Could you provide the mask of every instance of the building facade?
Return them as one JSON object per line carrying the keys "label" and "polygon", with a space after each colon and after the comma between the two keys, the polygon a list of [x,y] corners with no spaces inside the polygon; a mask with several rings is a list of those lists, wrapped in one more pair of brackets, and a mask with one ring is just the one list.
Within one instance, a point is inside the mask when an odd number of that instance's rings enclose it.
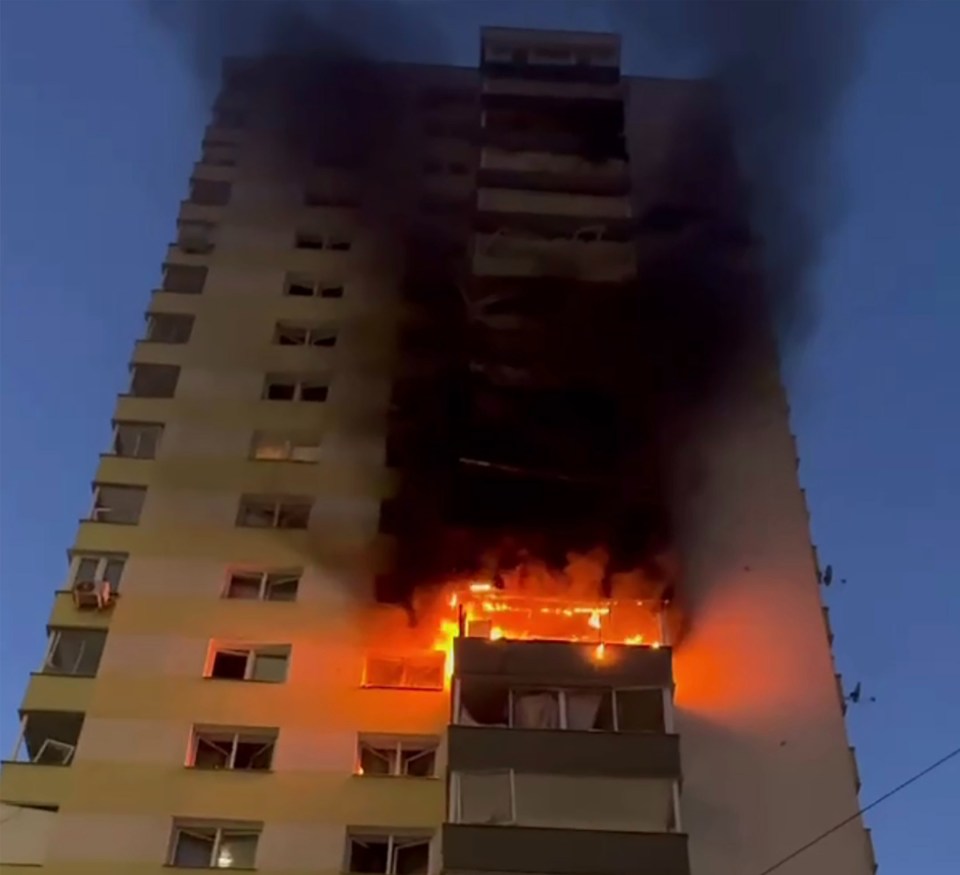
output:
{"label": "building facade", "polygon": [[[683,459],[697,459],[697,490],[663,483],[664,450],[650,447],[659,385],[641,351],[657,331],[636,318],[636,297],[689,251],[681,241],[706,202],[716,225],[735,226],[740,209],[726,196],[732,165],[702,158],[699,138],[703,85],[621,77],[619,39],[609,35],[486,29],[478,69],[399,67],[337,87],[339,105],[296,128],[305,103],[284,104],[285,61],[230,65],[132,363],[129,391],[117,399],[113,444],[97,466],[90,514],[82,520],[49,621],[50,646],[23,699],[21,739],[1,774],[0,871],[79,875],[155,875],[173,868],[250,868],[270,875],[518,872],[566,875],[756,875],[857,810],[858,775],[843,723],[844,693],[836,676],[783,390],[773,364],[686,437]],[[857,820],[778,869],[784,875],[868,875],[875,869],[868,835]],[[658,564],[664,490],[671,490],[671,544],[682,560],[676,574]],[[558,549],[574,571],[550,571]]]}

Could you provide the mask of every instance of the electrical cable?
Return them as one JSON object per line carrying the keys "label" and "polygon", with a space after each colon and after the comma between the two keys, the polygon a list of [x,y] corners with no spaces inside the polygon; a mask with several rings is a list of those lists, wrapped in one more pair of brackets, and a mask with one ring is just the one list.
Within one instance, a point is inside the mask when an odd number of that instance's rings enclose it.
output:
{"label": "electrical cable", "polygon": [[844,826],[933,771],[954,757],[960,754],[960,746],[931,765],[911,777],[899,785],[827,830],[770,867],[757,874],[759,875],[769,875],[784,865]]}

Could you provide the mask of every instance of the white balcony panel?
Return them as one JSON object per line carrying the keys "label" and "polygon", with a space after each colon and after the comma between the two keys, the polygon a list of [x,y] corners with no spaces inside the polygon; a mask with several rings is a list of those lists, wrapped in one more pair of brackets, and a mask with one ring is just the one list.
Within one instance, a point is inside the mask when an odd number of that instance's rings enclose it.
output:
{"label": "white balcony panel", "polygon": [[565,194],[550,192],[521,191],[506,189],[485,188],[478,191],[478,209],[483,211],[572,216],[581,216],[587,218],[611,218],[622,219],[631,217],[631,207],[629,199],[622,197],[611,197],[577,194]]}

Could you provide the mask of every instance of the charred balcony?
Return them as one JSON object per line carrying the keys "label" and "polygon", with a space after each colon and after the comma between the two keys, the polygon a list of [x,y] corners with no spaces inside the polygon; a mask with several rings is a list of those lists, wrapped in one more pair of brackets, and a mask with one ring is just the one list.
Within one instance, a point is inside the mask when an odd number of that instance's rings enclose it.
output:
{"label": "charred balcony", "polygon": [[483,118],[482,139],[484,147],[497,147],[509,150],[537,151],[579,155],[589,160],[600,161],[611,159],[627,160],[624,132],[624,111],[621,103],[553,108],[539,104],[534,108],[518,110],[492,109],[485,112]]}
{"label": "charred balcony", "polygon": [[624,195],[631,189],[627,162],[621,158],[593,161],[577,155],[560,155],[549,152],[519,151],[490,147],[482,150],[477,178],[478,186],[535,191],[550,191],[611,196]]}

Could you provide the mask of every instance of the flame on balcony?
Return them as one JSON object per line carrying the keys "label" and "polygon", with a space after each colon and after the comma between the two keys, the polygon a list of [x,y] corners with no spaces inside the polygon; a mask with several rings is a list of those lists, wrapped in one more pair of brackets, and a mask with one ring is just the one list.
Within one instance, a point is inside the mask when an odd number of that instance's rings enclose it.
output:
{"label": "flame on balcony", "polygon": [[[465,583],[451,584],[434,604],[440,606],[436,610],[434,650],[445,653],[445,673],[448,680],[453,674],[453,644],[457,637],[478,637],[493,641],[562,641],[591,644],[591,657],[600,663],[612,657],[608,645],[646,646],[657,649],[663,641],[662,604],[659,600],[578,598],[561,595],[541,595],[498,589],[492,582],[472,581]],[[435,613],[429,610],[423,613],[424,617]]]}

